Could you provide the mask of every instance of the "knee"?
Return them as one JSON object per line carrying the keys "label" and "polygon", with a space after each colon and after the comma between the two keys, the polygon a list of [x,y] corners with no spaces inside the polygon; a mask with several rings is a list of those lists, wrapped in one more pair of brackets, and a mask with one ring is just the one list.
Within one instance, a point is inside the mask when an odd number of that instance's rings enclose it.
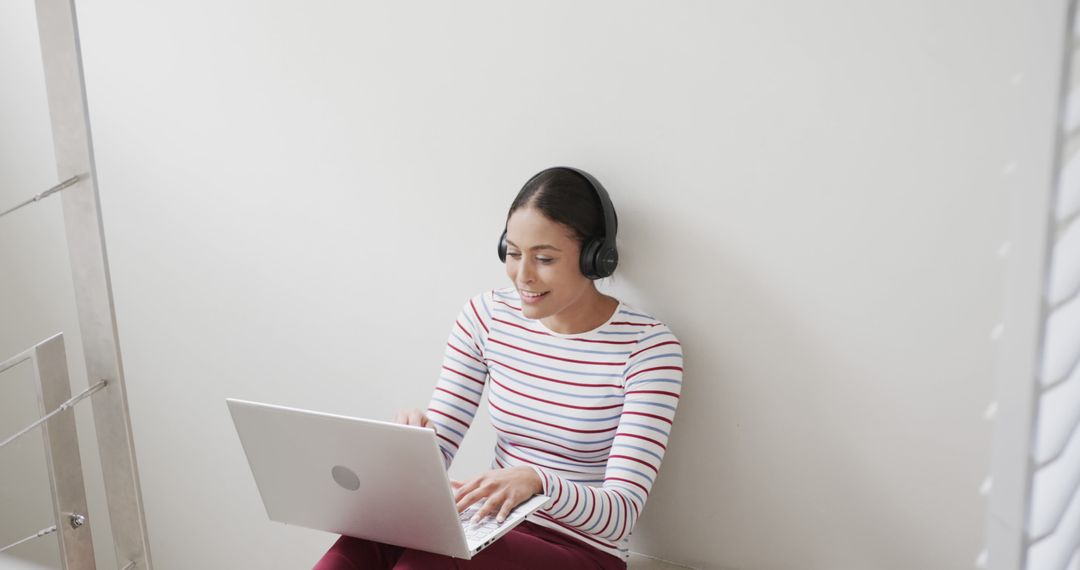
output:
{"label": "knee", "polygon": [[360,561],[369,556],[372,545],[366,540],[345,536],[341,536],[315,565],[313,570],[359,570]]}

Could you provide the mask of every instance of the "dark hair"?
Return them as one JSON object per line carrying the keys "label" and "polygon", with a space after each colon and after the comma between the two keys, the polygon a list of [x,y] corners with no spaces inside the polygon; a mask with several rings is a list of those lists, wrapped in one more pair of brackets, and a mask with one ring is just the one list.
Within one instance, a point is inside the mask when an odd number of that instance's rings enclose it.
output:
{"label": "dark hair", "polygon": [[[604,214],[600,199],[589,180],[573,169],[562,167],[553,167],[536,174],[524,185],[511,205],[507,217],[507,221],[518,208],[530,206],[537,209],[546,217],[571,229],[580,246],[590,239],[604,237]],[[617,214],[615,218],[617,228]]]}

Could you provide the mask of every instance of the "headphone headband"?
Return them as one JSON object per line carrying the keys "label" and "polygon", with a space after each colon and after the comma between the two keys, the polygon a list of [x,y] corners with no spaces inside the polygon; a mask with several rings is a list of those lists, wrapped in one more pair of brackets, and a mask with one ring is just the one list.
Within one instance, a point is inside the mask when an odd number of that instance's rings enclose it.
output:
{"label": "headphone headband", "polygon": [[[579,264],[583,275],[594,280],[610,276],[614,271],[618,263],[618,254],[615,242],[617,234],[617,220],[614,208],[607,191],[599,181],[589,173],[577,168],[560,166],[546,169],[536,174],[527,181],[521,190],[528,188],[537,177],[554,170],[571,171],[587,181],[600,201],[603,217],[603,232],[601,237],[589,236],[581,246],[581,253]],[[507,248],[505,227],[497,247],[500,261],[505,262]]]}

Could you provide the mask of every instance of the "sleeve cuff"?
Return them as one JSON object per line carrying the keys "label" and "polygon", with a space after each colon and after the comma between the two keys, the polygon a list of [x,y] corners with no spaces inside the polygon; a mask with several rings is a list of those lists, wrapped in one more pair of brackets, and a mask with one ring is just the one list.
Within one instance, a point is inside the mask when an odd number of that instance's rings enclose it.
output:
{"label": "sleeve cuff", "polygon": [[538,467],[534,465],[529,466],[536,472],[540,479],[542,487],[541,494],[545,495],[549,495],[549,482],[547,477],[545,473]]}

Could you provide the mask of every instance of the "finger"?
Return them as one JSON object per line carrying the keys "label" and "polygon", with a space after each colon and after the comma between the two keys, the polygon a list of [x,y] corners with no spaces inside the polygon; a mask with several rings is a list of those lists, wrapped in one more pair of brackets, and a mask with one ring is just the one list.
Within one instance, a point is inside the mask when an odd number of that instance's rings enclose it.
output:
{"label": "finger", "polygon": [[458,487],[455,493],[455,501],[460,503],[461,500],[469,493],[476,489],[480,486],[480,478],[474,478],[463,483]]}
{"label": "finger", "polygon": [[500,523],[504,522],[510,513],[516,505],[514,500],[508,498],[507,500],[503,502],[502,506],[496,518],[496,522]]}
{"label": "finger", "polygon": [[465,511],[471,506],[484,498],[487,495],[478,489],[463,494],[457,503],[459,513]]}
{"label": "finger", "polygon": [[491,494],[478,514],[480,519],[490,516],[495,516],[499,511],[504,503],[510,500],[510,495],[504,488],[495,493]]}
{"label": "finger", "polygon": [[455,480],[450,480],[450,483],[453,489],[457,489],[463,486],[464,484],[463,482]]}
{"label": "finger", "polygon": [[412,410],[409,414],[409,425],[416,426],[421,426],[421,413],[417,410]]}
{"label": "finger", "polygon": [[485,499],[483,505],[478,510],[472,519],[473,524],[479,522],[485,519],[486,517],[491,515],[495,507],[499,502],[498,498],[494,496],[490,496]]}
{"label": "finger", "polygon": [[400,410],[395,413],[394,419],[394,423],[407,424],[406,415]]}

